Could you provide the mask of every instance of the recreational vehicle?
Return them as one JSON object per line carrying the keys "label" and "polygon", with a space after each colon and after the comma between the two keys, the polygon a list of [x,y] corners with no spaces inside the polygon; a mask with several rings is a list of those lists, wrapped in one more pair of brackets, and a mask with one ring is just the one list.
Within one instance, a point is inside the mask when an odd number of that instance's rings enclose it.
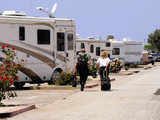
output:
{"label": "recreational vehicle", "polygon": [[[18,74],[19,74],[19,79],[15,84],[16,87],[21,87],[26,83],[41,83],[45,82],[52,83],[52,79],[56,76],[57,72],[63,71],[70,72],[72,71],[74,66],[73,64],[75,53],[75,41],[76,35],[75,37],[76,30],[74,20],[70,19],[53,18],[31,17],[27,16],[23,13],[10,12],[10,14],[6,14],[8,12],[4,12],[6,13],[0,15],[0,46],[8,44],[10,46],[8,47],[13,47],[16,49],[16,53],[18,58],[25,58],[24,67]],[[3,53],[0,52],[0,58],[1,62],[4,56]]]}
{"label": "recreational vehicle", "polygon": [[76,51],[79,51],[81,48],[85,47],[86,51],[91,57],[92,58],[97,59],[100,55],[101,51],[106,51],[108,52],[111,59],[118,58],[122,60],[125,64],[132,63],[140,63],[141,61],[143,47],[142,49],[142,42],[140,42],[132,40],[128,40],[126,39],[122,41],[117,41],[112,39],[110,40],[97,40],[93,38],[89,38],[87,39],[76,39]]}

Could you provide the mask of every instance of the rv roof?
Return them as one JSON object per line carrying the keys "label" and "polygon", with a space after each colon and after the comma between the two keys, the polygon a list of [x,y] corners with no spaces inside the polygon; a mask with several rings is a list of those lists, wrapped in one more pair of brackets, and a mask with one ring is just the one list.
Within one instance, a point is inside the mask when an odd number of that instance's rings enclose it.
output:
{"label": "rv roof", "polygon": [[26,19],[39,20],[44,20],[51,21],[55,20],[62,21],[60,20],[65,21],[71,20],[73,19],[65,18],[55,18],[43,17],[39,17],[25,16],[8,16],[0,15],[0,19],[12,19],[10,18],[15,19]]}
{"label": "rv roof", "polygon": [[[127,41],[123,41],[113,40],[109,40],[109,42],[117,44],[125,44],[123,43],[128,44],[138,44],[136,45],[141,44],[142,44],[142,42],[133,40]],[[91,39],[80,39],[82,38],[78,39],[75,41],[80,42],[98,42],[102,43],[107,42],[107,40],[103,40]]]}
{"label": "rv roof", "polygon": [[107,40],[103,40],[91,39],[81,39],[81,38],[76,41],[78,41],[91,42],[95,41],[93,42],[111,42],[118,43],[122,43],[123,41],[112,40],[108,40],[108,41]]}
{"label": "rv roof", "polygon": [[7,16],[26,16],[26,13],[22,11],[4,11],[2,14],[2,15]]}
{"label": "rv roof", "polygon": [[75,41],[80,42],[107,42],[105,40],[101,40],[91,39],[78,39]]}

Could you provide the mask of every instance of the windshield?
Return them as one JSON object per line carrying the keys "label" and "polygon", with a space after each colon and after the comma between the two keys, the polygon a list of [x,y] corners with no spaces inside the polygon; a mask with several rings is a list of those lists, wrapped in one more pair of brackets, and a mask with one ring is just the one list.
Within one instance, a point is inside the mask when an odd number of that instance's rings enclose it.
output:
{"label": "windshield", "polygon": [[156,53],[151,53],[152,56],[158,56],[158,54]]}

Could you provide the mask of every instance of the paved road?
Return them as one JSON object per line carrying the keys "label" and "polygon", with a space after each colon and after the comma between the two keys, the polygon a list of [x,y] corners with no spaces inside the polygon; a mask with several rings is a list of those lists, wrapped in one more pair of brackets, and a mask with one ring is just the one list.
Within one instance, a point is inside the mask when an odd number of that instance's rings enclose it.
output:
{"label": "paved road", "polygon": [[158,66],[153,68],[137,74],[129,76],[123,76],[117,77],[117,80],[112,83],[112,91],[108,92],[101,92],[99,87],[94,88],[90,89],[87,89],[83,92],[77,92],[69,96],[64,99],[60,99],[46,106],[41,107],[38,109],[27,112],[8,119],[9,120],[160,120],[160,95],[153,94],[160,88],[160,66]]}

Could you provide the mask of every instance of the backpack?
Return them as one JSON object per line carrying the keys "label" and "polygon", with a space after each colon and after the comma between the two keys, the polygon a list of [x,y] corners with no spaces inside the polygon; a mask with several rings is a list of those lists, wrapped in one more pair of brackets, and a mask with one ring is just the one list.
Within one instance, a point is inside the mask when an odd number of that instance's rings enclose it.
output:
{"label": "backpack", "polygon": [[79,54],[77,65],[77,69],[78,73],[81,73],[79,74],[83,73],[88,72],[88,59],[86,54],[83,55]]}

